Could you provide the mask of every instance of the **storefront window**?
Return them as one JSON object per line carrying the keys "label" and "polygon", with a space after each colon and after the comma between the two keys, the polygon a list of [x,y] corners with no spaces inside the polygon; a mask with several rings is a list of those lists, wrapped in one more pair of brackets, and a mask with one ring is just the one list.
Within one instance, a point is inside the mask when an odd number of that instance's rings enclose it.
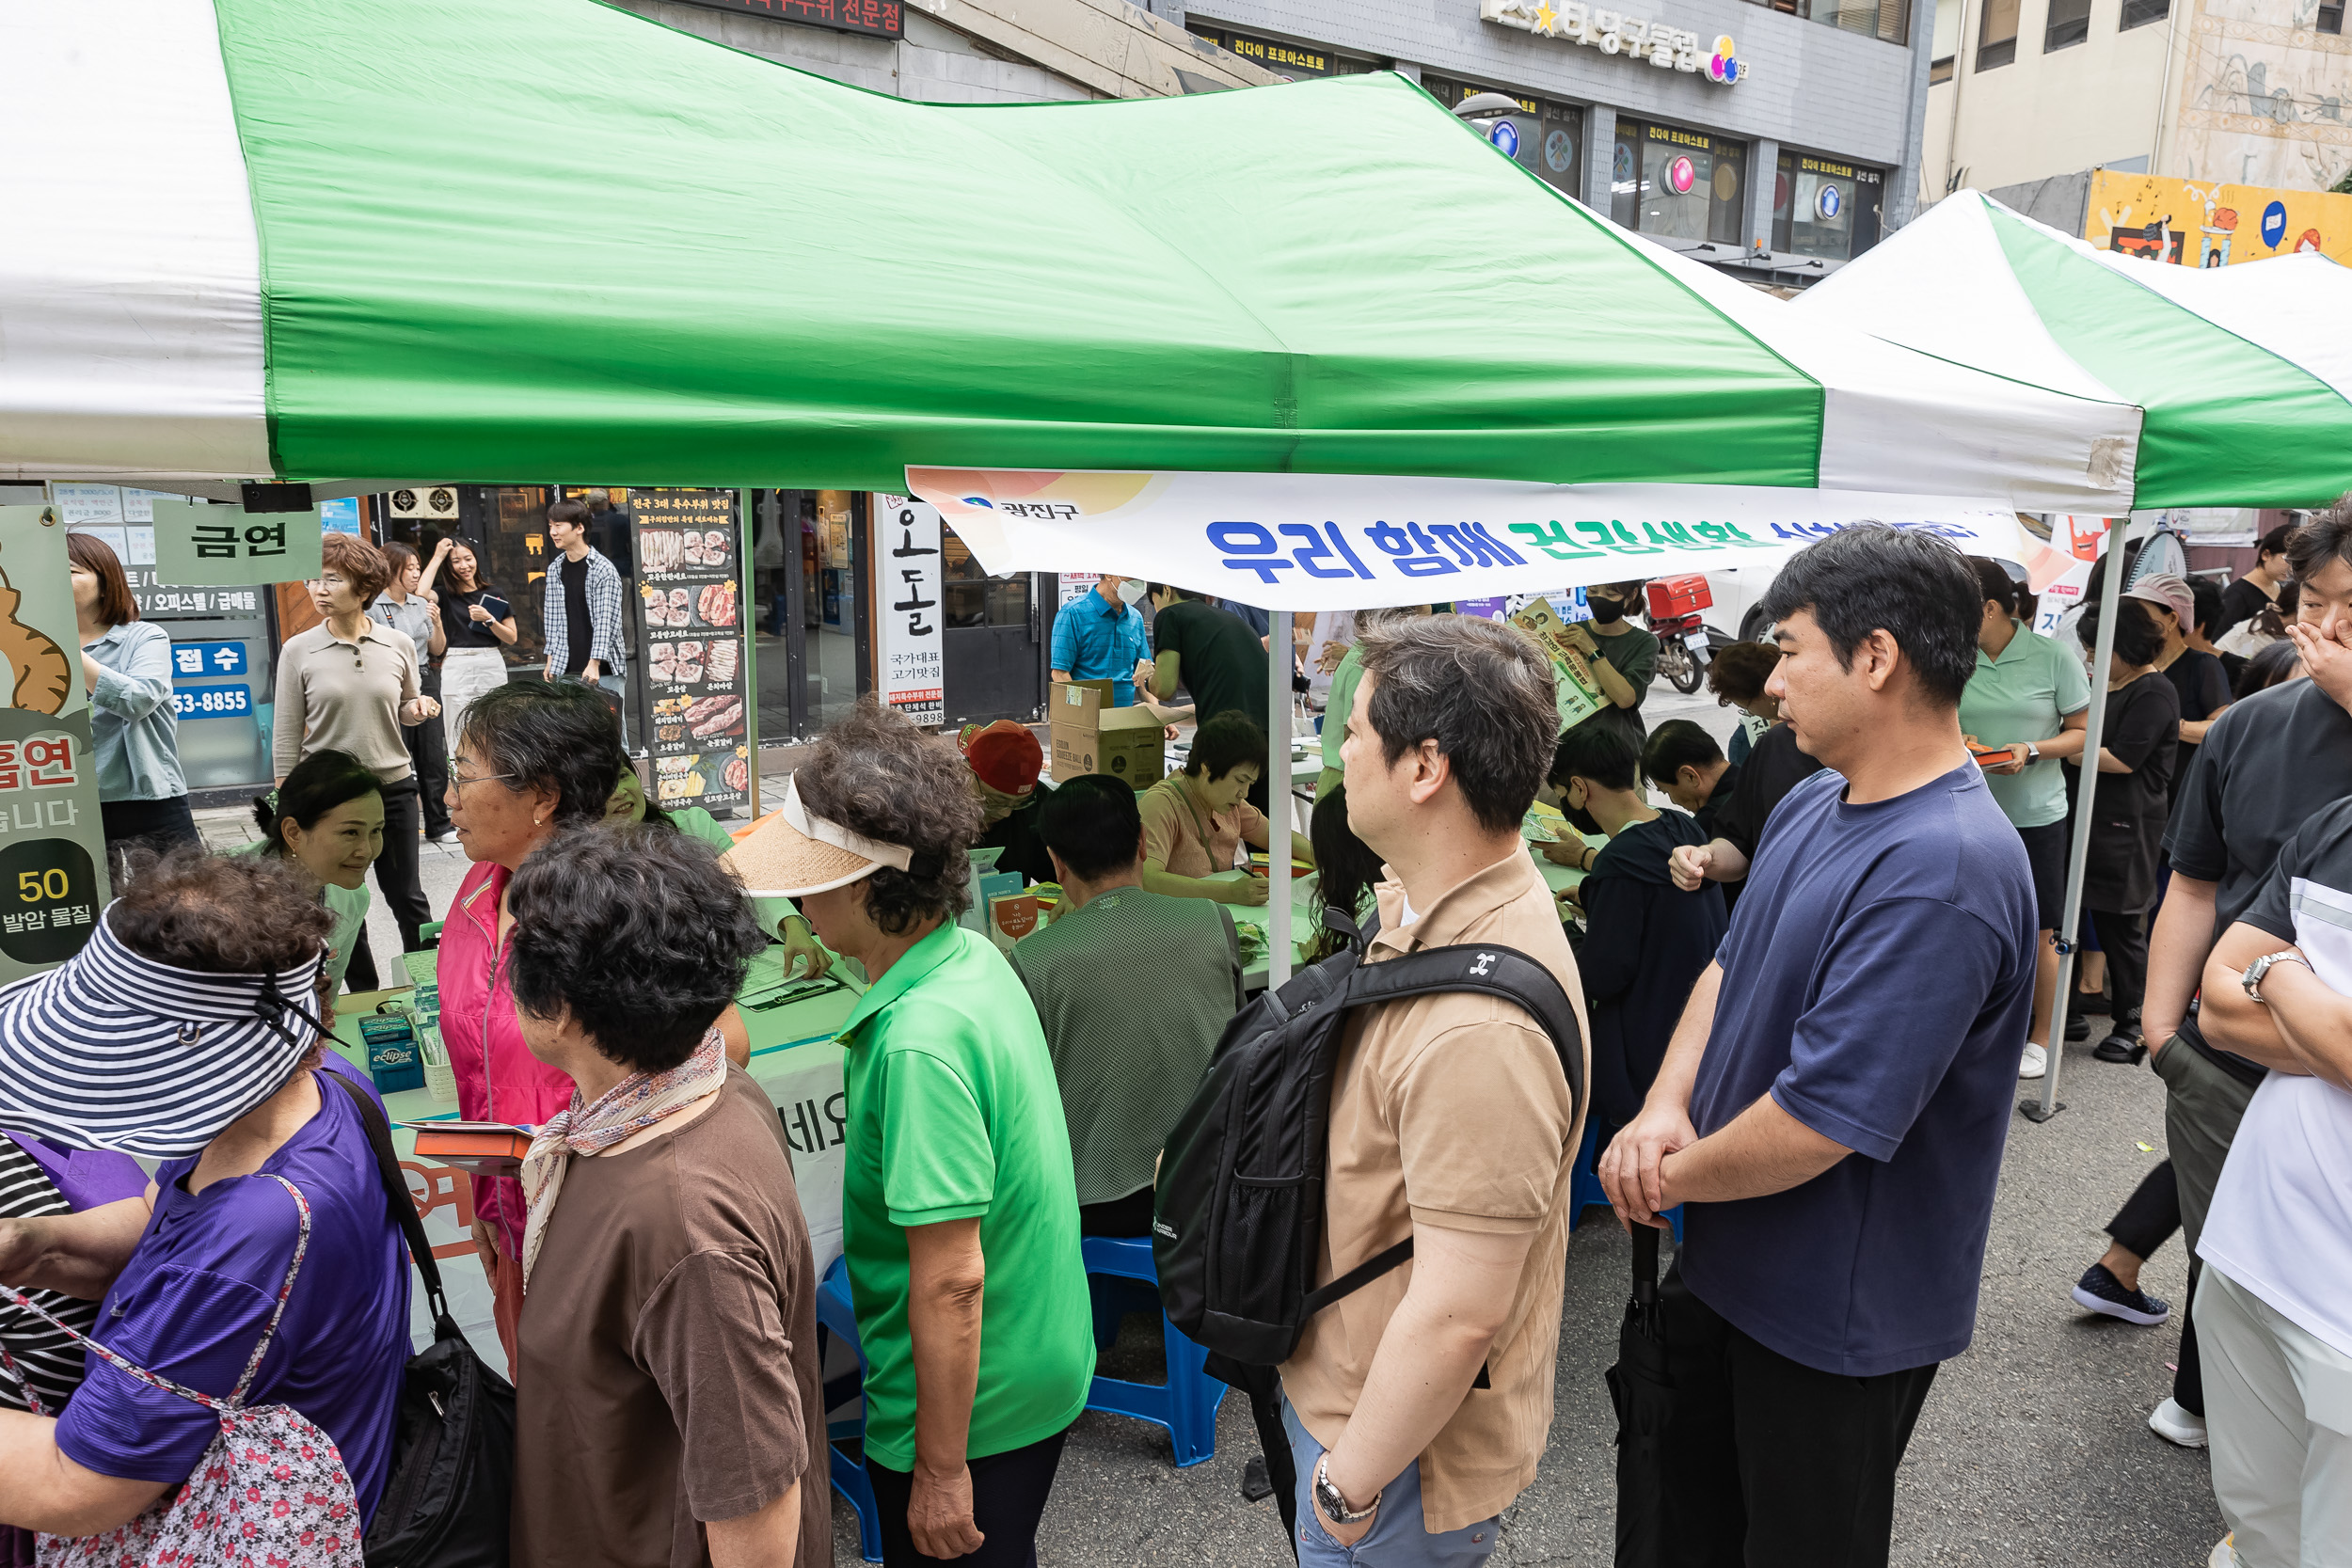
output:
{"label": "storefront window", "polygon": [[1810,258],[1844,261],[1866,252],[1881,236],[1884,174],[1880,170],[1800,153],[1783,152],[1779,158],[1774,195],[1772,249]]}
{"label": "storefront window", "polygon": [[1521,112],[1501,117],[1511,121],[1515,135],[1515,160],[1555,188],[1577,198],[1582,196],[1583,110],[1579,106],[1540,99],[1510,89],[1480,86],[1458,80],[1424,75],[1421,85],[1450,110],[1477,93],[1501,92],[1518,102]]}
{"label": "storefront window", "polygon": [[1025,573],[999,578],[989,578],[967,546],[951,528],[943,527],[945,594],[945,626],[949,628],[1028,626],[1030,619],[1029,604],[1032,577]]}
{"label": "storefront window", "polygon": [[1654,236],[1740,245],[1740,209],[1745,175],[1746,143],[1671,126],[1618,119],[1612,165],[1611,216],[1621,226]]}
{"label": "storefront window", "polygon": [[1341,55],[1325,47],[1235,31],[1206,21],[1186,23],[1189,32],[1288,80],[1370,72],[1380,68],[1372,60]]}
{"label": "storefront window", "polygon": [[1867,34],[1899,45],[1908,44],[1909,6],[1906,0],[1750,0],[1755,3],[1846,30]]}

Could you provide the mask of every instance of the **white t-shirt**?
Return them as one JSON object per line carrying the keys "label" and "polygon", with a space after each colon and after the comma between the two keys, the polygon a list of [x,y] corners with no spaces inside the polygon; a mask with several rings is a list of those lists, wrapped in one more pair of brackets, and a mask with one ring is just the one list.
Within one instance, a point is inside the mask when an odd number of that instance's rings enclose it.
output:
{"label": "white t-shirt", "polygon": [[[2352,1355],[2352,1094],[2316,1078],[2272,1072],[2259,1086],[2234,1136],[2198,1249],[2201,1258],[2302,1328],[2340,1352]],[[2294,941],[2329,989],[2352,996],[2352,802],[2346,800],[2313,817],[2281,851],[2279,865],[2241,921]]]}

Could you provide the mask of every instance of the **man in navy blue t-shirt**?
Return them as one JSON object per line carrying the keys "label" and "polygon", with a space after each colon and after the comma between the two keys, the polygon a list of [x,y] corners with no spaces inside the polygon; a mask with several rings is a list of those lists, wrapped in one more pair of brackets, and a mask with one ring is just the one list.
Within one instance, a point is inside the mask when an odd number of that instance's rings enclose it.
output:
{"label": "man in navy blue t-shirt", "polygon": [[1883,1564],[1888,1553],[1896,1470],[1939,1362],[1970,1342],[1990,1213],[2031,1000],[2037,913],[2026,854],[1961,740],[1956,705],[1974,664],[1979,588],[1964,558],[1934,537],[1871,526],[1836,533],[1791,560],[1763,605],[1784,657],[1767,688],[1822,771],[1795,787],[1768,818],[1718,959],[1700,979],[1641,1114],[1610,1146],[1599,1174],[1621,1215],[1640,1224],[1686,1203],[1684,1248],[1661,1292],[1676,1404],[1664,1475],[1672,1562]]}

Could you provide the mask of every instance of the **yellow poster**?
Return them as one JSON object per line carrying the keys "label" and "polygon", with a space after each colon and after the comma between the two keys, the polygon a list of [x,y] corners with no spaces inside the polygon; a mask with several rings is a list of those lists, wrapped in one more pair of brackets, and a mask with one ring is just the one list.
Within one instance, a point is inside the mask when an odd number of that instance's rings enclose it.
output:
{"label": "yellow poster", "polygon": [[2092,172],[2084,236],[2091,245],[2191,266],[2217,266],[2314,250],[2352,266],[2352,195],[2249,186],[2099,170]]}

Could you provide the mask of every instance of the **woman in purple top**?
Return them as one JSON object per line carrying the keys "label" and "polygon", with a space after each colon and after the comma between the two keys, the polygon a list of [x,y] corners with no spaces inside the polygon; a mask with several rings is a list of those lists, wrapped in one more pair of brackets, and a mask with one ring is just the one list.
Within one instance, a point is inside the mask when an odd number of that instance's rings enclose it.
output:
{"label": "woman in purple top", "polygon": [[[396,1404],[408,1349],[408,1260],[353,1100],[328,1074],[362,1080],[327,1053],[310,1019],[330,922],[310,885],[274,861],[180,853],[156,865],[104,911],[82,953],[56,970],[0,991],[0,1125],[71,1147],[109,1148],[163,1160],[146,1194],[75,1213],[0,1221],[0,1280],[101,1302],[92,1341],[136,1367],[216,1399],[230,1397],[257,1344],[268,1342],[246,1403],[288,1405],[325,1431],[340,1450],[364,1520],[381,1497],[392,1458]],[[59,1413],[0,1410],[0,1522],[70,1537],[104,1532],[168,1501],[221,1430],[215,1412],[91,1355],[86,1380]],[[301,1220],[285,1183],[299,1191],[310,1212],[309,1244],[274,1335],[268,1324],[295,1253]]]}

